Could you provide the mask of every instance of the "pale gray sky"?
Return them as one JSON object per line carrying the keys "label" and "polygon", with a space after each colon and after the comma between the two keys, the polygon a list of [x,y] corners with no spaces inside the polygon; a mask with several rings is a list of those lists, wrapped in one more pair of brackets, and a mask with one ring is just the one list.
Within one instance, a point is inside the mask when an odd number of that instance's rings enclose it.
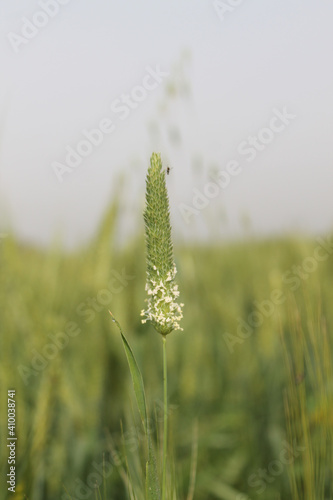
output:
{"label": "pale gray sky", "polygon": [[[122,170],[129,172],[125,180],[126,199],[123,204],[141,210],[145,171],[151,151],[158,150],[173,168],[168,179],[175,231],[185,237],[197,232],[205,236],[212,232],[228,237],[242,234],[242,215],[247,214],[251,221],[253,235],[300,231],[314,233],[331,230],[333,226],[333,70],[331,62],[333,43],[333,6],[332,2],[313,0],[228,0],[219,2],[192,0],[108,2],[104,0],[18,0],[0,3],[1,30],[0,35],[1,77],[0,82],[0,197],[1,221],[8,224],[22,239],[44,243],[51,241],[55,232],[61,230],[67,245],[74,246],[90,237],[109,202],[116,174]],[[191,92],[188,96],[165,99],[171,82],[188,83]],[[66,161],[67,147],[90,153],[71,171]],[[214,172],[220,180],[232,161],[235,169],[227,185],[212,186]],[[102,124],[107,132],[93,137],[97,145],[87,145],[84,133]],[[170,143],[165,134],[177,128],[181,133],[181,143]],[[58,174],[64,182],[59,182],[54,170],[55,162],[62,163],[68,171]],[[149,133],[151,122],[157,123],[161,131],[159,136]],[[127,214],[127,228],[135,227],[134,216]],[[125,94],[132,94],[131,101],[119,108]],[[183,77],[179,77],[180,60],[184,60]]]}

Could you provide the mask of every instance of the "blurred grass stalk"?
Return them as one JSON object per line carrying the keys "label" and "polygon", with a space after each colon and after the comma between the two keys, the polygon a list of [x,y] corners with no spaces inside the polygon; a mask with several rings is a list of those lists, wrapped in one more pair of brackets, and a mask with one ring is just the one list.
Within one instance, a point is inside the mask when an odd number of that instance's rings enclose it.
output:
{"label": "blurred grass stalk", "polygon": [[302,450],[297,460],[293,460],[289,468],[290,482],[293,500],[324,500],[328,498],[333,498],[332,473],[331,467],[333,460],[332,443],[333,408],[332,391],[332,354],[329,343],[326,321],[322,313],[320,301],[314,307],[309,298],[305,296],[306,311],[301,311],[293,297],[289,311],[291,327],[282,330],[283,349],[287,373],[287,387],[285,393],[285,407],[288,438],[292,444]]}

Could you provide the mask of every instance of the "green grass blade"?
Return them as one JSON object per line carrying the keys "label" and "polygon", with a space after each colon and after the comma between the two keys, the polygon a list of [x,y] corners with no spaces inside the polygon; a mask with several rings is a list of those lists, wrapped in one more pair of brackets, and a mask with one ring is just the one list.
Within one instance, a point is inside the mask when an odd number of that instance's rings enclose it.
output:
{"label": "green grass blade", "polygon": [[118,327],[120,331],[125,351],[129,366],[134,389],[136,399],[140,415],[145,432],[147,433],[147,418],[146,401],[144,389],[143,379],[134,355],[132,350],[127,340],[122,331],[121,327],[119,323],[114,317],[110,311],[111,316],[114,323],[115,322]]}
{"label": "green grass blade", "polygon": [[143,426],[146,432],[147,426],[147,415],[145,395],[143,381],[142,376],[137,364],[136,360],[129,344],[122,332],[121,335],[123,343],[129,366],[131,374],[133,385],[137,403]]}
{"label": "green grass blade", "polygon": [[196,420],[194,424],[193,430],[192,453],[191,462],[190,477],[189,492],[188,490],[187,500],[193,500],[194,496],[196,476],[197,471],[198,453],[198,421]]}
{"label": "green grass blade", "polygon": [[148,460],[146,464],[146,500],[160,500],[160,490],[157,471],[157,465],[150,434],[147,423],[147,416],[146,401],[144,389],[143,379],[132,350],[125,336],[122,331],[121,326],[109,310],[113,320],[119,328],[121,335],[132,378],[137,404],[147,439],[148,455]]}
{"label": "green grass blade", "polygon": [[146,500],[160,500],[160,490],[157,471],[156,457],[155,456],[151,439],[149,432],[147,433],[148,451],[148,460],[146,464]]}

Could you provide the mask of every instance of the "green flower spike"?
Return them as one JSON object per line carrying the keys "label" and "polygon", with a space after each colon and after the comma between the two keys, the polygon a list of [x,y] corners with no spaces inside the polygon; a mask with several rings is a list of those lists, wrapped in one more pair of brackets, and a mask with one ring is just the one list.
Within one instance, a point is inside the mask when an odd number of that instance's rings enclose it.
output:
{"label": "green flower spike", "polygon": [[171,231],[169,205],[165,177],[165,170],[162,170],[161,154],[153,153],[151,158],[146,180],[146,205],[144,213],[147,253],[147,276],[146,289],[148,296],[146,300],[148,305],[147,310],[142,310],[141,315],[145,317],[141,322],[151,321],[156,331],[165,337],[174,330],[182,330],[179,325],[182,315],[183,304],[176,303],[179,296],[178,286],[175,281],[176,271],[173,255],[173,248],[171,238]]}

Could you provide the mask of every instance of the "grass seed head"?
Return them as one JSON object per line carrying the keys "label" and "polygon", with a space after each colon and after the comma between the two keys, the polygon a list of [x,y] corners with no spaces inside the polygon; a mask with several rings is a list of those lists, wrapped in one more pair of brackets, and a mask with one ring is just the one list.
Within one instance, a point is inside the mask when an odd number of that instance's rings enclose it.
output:
{"label": "grass seed head", "polygon": [[151,321],[154,327],[161,335],[165,336],[175,330],[182,330],[179,324],[182,317],[182,304],[177,302],[179,295],[178,286],[175,281],[176,269],[173,254],[173,248],[172,244],[169,205],[165,177],[165,170],[162,170],[161,154],[153,153],[151,158],[146,180],[146,205],[144,213],[147,253],[147,280],[146,284],[147,298],[147,309],[141,311],[142,322]]}

